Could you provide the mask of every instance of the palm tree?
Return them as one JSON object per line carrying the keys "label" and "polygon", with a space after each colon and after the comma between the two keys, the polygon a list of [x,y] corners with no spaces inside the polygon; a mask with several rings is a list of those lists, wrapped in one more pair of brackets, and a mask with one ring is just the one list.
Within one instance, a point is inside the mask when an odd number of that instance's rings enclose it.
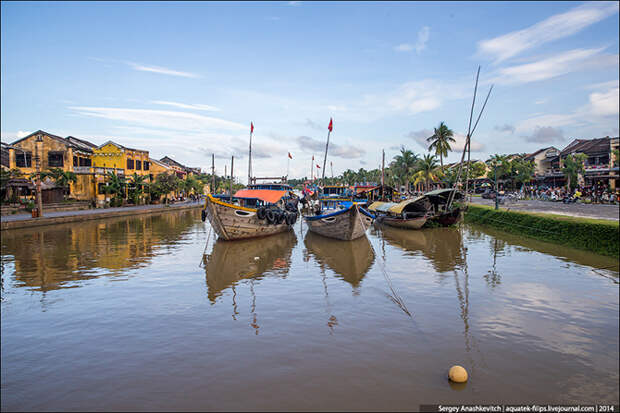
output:
{"label": "palm tree", "polygon": [[437,171],[437,165],[436,158],[434,155],[426,154],[420,161],[418,165],[418,170],[413,176],[415,184],[424,183],[425,191],[429,191],[429,183],[432,181],[436,181],[438,176]]}
{"label": "palm tree", "polygon": [[141,196],[144,192],[144,188],[146,185],[146,180],[145,176],[139,175],[135,173],[130,177],[131,179],[129,186],[129,195],[135,205],[138,205]]}
{"label": "palm tree", "polygon": [[408,192],[409,190],[409,178],[414,171],[419,161],[419,156],[412,151],[407,149],[401,145],[400,154],[395,156],[393,163],[389,166],[396,169],[396,174],[399,178],[404,179],[406,186]]}
{"label": "palm tree", "polygon": [[48,171],[40,172],[40,178],[43,179],[46,177],[50,177],[55,183],[59,187],[65,189],[65,195],[68,191],[69,185],[71,183],[77,183],[77,176],[74,172],[66,171],[60,168],[52,168]]}
{"label": "palm tree", "polygon": [[442,120],[437,128],[434,128],[434,134],[428,138],[427,137],[427,142],[431,143],[428,149],[430,151],[434,150],[436,155],[440,156],[440,161],[442,172],[444,168],[443,163],[443,157],[448,155],[448,151],[452,151],[451,150],[450,142],[455,142],[455,139],[453,137],[453,131],[447,127]]}
{"label": "palm tree", "polygon": [[107,172],[107,182],[104,191],[109,194],[112,194],[116,200],[115,203],[122,204],[122,201],[125,197],[126,180],[124,176],[120,176],[112,172]]}

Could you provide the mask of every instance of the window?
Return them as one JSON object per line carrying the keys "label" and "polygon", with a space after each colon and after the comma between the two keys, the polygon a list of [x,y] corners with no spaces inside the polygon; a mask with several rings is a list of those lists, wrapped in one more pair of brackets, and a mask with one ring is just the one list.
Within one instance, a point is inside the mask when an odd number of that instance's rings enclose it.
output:
{"label": "window", "polygon": [[134,160],[132,159],[127,159],[127,169],[132,170],[134,169]]}
{"label": "window", "polygon": [[28,167],[28,168],[32,167],[32,155],[29,153],[21,153],[17,151],[15,151],[16,162],[16,166],[19,167]]}
{"label": "window", "polygon": [[136,160],[135,163],[135,169],[137,170],[141,170],[142,168],[141,162],[140,160]]}
{"label": "window", "polygon": [[92,166],[92,162],[90,158],[79,158],[79,166],[88,166],[88,167]]}
{"label": "window", "polygon": [[61,152],[49,152],[48,155],[48,166],[51,167],[63,167],[64,165],[64,160],[63,153]]}
{"label": "window", "polygon": [[76,156],[73,156],[73,166],[76,167],[78,166],[78,159],[80,159]]}
{"label": "window", "polygon": [[150,166],[150,163],[148,161],[144,161],[143,164],[143,170],[148,171]]}

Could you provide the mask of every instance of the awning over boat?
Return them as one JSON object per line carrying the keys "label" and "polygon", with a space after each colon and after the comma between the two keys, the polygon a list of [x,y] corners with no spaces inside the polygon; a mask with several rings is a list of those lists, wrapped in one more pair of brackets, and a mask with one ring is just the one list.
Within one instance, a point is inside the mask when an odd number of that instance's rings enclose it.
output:
{"label": "awning over boat", "polygon": [[416,198],[408,200],[403,201],[392,206],[387,210],[391,213],[396,214],[400,214],[406,209],[411,212],[418,211],[422,212],[427,210],[423,202],[420,202],[425,199],[424,195]]}
{"label": "awning over boat", "polygon": [[287,191],[269,190],[259,190],[245,189],[241,189],[235,193],[234,198],[254,199],[258,199],[270,203],[275,203],[279,201],[282,197],[286,195]]}
{"label": "awning over boat", "polygon": [[372,211],[387,212],[392,207],[396,206],[398,204],[391,202],[382,202],[376,201],[378,202],[374,202],[369,206],[368,210]]}
{"label": "awning over boat", "polygon": [[428,197],[431,201],[435,203],[440,202],[447,202],[449,196],[451,192],[456,191],[454,198],[456,200],[460,199],[463,197],[462,193],[453,188],[448,188],[444,189],[440,189],[428,192],[422,196]]}

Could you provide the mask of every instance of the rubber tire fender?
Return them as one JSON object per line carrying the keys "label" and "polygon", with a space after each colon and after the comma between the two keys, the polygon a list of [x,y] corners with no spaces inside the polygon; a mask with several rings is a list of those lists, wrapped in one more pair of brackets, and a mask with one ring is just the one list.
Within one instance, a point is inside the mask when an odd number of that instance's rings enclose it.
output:
{"label": "rubber tire fender", "polygon": [[267,212],[265,208],[263,207],[259,207],[256,214],[258,219],[261,220],[265,219],[267,214],[265,213]]}
{"label": "rubber tire fender", "polygon": [[294,213],[292,214],[291,225],[292,225],[296,223],[298,217],[298,213]]}
{"label": "rubber tire fender", "polygon": [[266,210],[266,219],[269,224],[275,224],[277,219],[276,211],[275,211],[271,209],[267,209],[269,210]]}
{"label": "rubber tire fender", "polygon": [[288,213],[286,213],[285,217],[285,221],[287,225],[292,225],[293,223],[293,216],[295,215]]}
{"label": "rubber tire fender", "polygon": [[201,219],[204,223],[206,220],[206,210],[203,209],[201,212]]}
{"label": "rubber tire fender", "polygon": [[284,212],[280,211],[278,211],[277,220],[277,225],[282,224],[285,218]]}

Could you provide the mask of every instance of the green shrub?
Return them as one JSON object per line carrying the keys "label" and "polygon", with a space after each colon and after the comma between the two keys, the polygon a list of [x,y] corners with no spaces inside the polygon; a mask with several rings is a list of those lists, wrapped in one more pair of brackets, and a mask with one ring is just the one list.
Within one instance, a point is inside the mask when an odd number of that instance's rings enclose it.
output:
{"label": "green shrub", "polygon": [[28,201],[25,206],[25,210],[28,212],[31,212],[35,207],[35,205],[33,201]]}
{"label": "green shrub", "polygon": [[618,258],[620,249],[619,236],[619,222],[570,217],[501,210],[495,210],[489,207],[470,205],[465,215],[465,222],[486,225],[509,232],[523,235],[538,239]]}

